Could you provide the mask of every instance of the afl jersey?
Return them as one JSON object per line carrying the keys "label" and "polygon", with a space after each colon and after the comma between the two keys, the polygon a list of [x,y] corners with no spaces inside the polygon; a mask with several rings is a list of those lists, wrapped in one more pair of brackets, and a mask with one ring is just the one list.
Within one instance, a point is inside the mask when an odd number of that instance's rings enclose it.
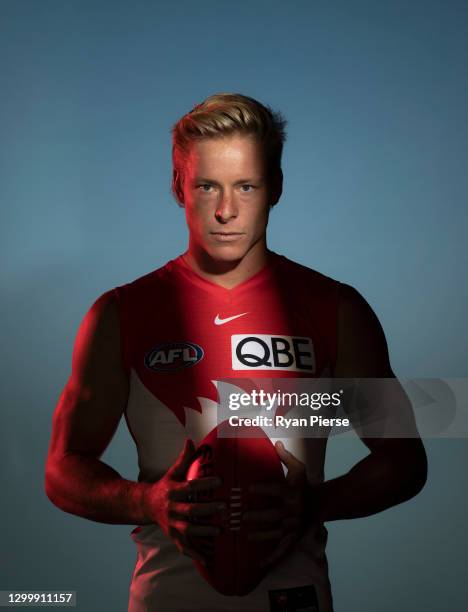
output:
{"label": "afl jersey", "polygon": [[[339,283],[334,280],[270,251],[268,263],[262,270],[232,289],[226,289],[198,275],[181,256],[162,267],[130,283],[114,289],[119,311],[123,362],[131,382],[125,418],[138,451],[139,481],[153,482],[162,477],[178,456],[189,437],[197,444],[217,425],[218,383],[224,379],[262,378],[333,377],[336,356]],[[130,586],[129,612],[202,612],[260,612],[281,609],[272,603],[276,594],[289,590],[313,589],[315,605],[301,605],[301,609],[332,612],[332,602],[325,551],[327,532],[323,524],[311,525],[286,557],[273,567],[253,591],[242,597],[221,595],[202,578],[189,557],[184,556],[156,524],[137,526],[130,534],[137,547],[137,558]],[[324,480],[325,438],[284,438],[283,443],[306,467],[309,482],[316,485]]]}

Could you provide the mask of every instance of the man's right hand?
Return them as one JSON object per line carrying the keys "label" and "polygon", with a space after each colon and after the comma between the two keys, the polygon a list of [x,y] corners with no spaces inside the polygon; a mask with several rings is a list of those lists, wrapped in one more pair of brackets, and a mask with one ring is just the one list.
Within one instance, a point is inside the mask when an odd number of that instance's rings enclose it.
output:
{"label": "man's right hand", "polygon": [[214,538],[221,533],[221,528],[213,524],[213,516],[222,513],[227,508],[224,503],[211,501],[197,502],[198,494],[213,490],[221,485],[221,479],[214,477],[208,477],[186,481],[186,474],[195,457],[195,448],[192,440],[187,440],[183,450],[175,462],[161,479],[154,483],[148,490],[145,501],[147,514],[151,520],[159,525],[166,535],[170,537],[181,552],[205,564],[208,557],[212,554]]}

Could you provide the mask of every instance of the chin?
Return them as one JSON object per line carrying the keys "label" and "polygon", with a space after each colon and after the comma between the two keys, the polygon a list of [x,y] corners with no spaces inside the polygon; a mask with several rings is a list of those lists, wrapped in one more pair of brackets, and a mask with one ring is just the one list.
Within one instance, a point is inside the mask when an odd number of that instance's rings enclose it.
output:
{"label": "chin", "polygon": [[240,260],[244,257],[247,251],[245,247],[240,249],[239,245],[225,245],[220,247],[208,249],[207,253],[212,260],[217,261],[228,262],[232,262]]}

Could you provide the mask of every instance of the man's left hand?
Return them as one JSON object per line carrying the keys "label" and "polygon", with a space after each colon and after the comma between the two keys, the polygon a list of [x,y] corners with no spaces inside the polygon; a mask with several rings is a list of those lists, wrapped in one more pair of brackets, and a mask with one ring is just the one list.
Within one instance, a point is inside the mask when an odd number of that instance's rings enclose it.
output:
{"label": "man's left hand", "polygon": [[310,508],[310,493],[311,489],[308,483],[305,465],[286,449],[282,443],[278,441],[275,445],[276,451],[288,470],[284,484],[272,484],[260,483],[252,486],[249,491],[251,495],[267,496],[272,499],[272,508],[265,510],[250,510],[243,514],[243,521],[252,526],[249,539],[255,541],[262,541],[277,540],[278,543],[273,553],[263,561],[262,567],[271,566],[284,556],[300,538],[311,519],[308,515]]}

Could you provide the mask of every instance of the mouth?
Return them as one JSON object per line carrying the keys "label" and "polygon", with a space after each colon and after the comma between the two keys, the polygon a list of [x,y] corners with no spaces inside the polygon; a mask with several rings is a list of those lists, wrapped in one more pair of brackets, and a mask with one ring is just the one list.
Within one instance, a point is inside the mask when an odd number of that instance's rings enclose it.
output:
{"label": "mouth", "polygon": [[229,242],[237,240],[241,238],[244,234],[243,232],[210,232],[210,233],[216,240],[224,242]]}

